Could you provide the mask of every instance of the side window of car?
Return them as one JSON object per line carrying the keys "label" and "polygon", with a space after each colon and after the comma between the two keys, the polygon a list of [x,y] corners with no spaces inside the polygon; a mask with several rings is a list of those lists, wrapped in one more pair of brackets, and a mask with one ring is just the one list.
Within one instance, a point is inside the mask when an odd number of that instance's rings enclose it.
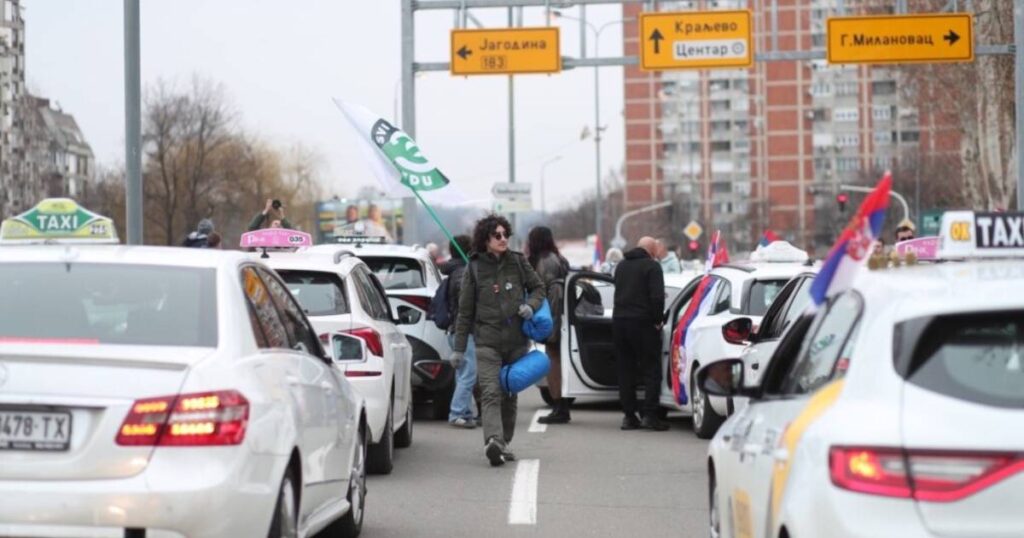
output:
{"label": "side window of car", "polygon": [[835,378],[837,364],[841,357],[849,357],[853,350],[848,344],[855,335],[862,308],[862,299],[854,292],[848,292],[832,300],[817,326],[807,333],[811,336],[804,341],[798,359],[783,381],[782,393],[793,395],[811,393]]}
{"label": "side window of car", "polygon": [[370,317],[376,320],[380,320],[383,318],[389,319],[385,311],[383,311],[375,289],[372,284],[368,273],[365,269],[358,267],[351,273],[355,287],[366,312]]}
{"label": "side window of car", "polygon": [[811,301],[809,289],[814,279],[813,277],[803,277],[800,281],[799,286],[793,293],[787,306],[788,310],[786,311],[785,316],[779,329],[780,334],[804,313]]}
{"label": "side window of car", "polygon": [[251,266],[242,268],[241,275],[243,290],[247,299],[249,316],[258,346],[262,348],[290,348],[288,335],[266,286]]}
{"label": "side window of car", "polygon": [[258,271],[264,282],[276,306],[289,338],[289,348],[305,352],[316,357],[321,355],[321,348],[316,334],[308,324],[302,312],[301,308],[284,285],[273,275],[266,271],[259,269]]}
{"label": "side window of car", "polygon": [[708,315],[713,315],[730,310],[732,291],[732,287],[730,282],[723,278],[716,278],[716,285],[717,291],[714,305]]}
{"label": "side window of car", "polygon": [[376,303],[383,316],[379,319],[383,321],[392,321],[390,303],[384,290],[383,286],[374,274],[368,274],[367,276],[372,288],[372,295]]}
{"label": "side window of car", "polygon": [[783,323],[782,320],[786,304],[789,302],[789,298],[798,283],[794,280],[787,284],[770,305],[761,322],[757,336],[758,340],[764,340],[777,338],[781,335]]}

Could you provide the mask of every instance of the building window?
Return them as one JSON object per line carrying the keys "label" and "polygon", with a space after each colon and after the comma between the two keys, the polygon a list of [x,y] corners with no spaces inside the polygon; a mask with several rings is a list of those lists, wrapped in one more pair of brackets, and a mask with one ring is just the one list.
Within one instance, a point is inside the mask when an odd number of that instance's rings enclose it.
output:
{"label": "building window", "polygon": [[858,134],[838,134],[835,139],[836,141],[836,146],[841,147],[854,147],[859,146],[860,142],[860,138]]}
{"label": "building window", "polygon": [[892,158],[887,156],[876,156],[873,160],[873,164],[875,169],[882,170],[886,170],[891,168],[892,162]]}
{"label": "building window", "polygon": [[830,96],[833,92],[833,88],[831,84],[823,82],[819,82],[811,85],[811,95],[815,97],[819,97]]}
{"label": "building window", "polygon": [[860,171],[860,159],[855,157],[842,157],[837,159],[836,167],[839,172],[845,172]]}
{"label": "building window", "polygon": [[873,140],[876,145],[889,145],[893,143],[894,136],[892,131],[877,131],[873,133]]}
{"label": "building window", "polygon": [[732,142],[732,146],[733,150],[740,152],[750,152],[750,143],[749,139],[739,139]]}
{"label": "building window", "polygon": [[847,107],[845,108],[836,108],[833,112],[833,121],[838,122],[856,122],[859,118],[859,110],[856,108]]}
{"label": "building window", "polygon": [[679,150],[679,144],[677,143],[673,143],[669,142],[671,143],[664,143],[663,146],[663,152],[667,153],[674,152]]}
{"label": "building window", "polygon": [[821,48],[825,47],[825,33],[813,33],[812,36],[812,48]]}
{"label": "building window", "polygon": [[731,184],[733,188],[733,193],[744,196],[749,196],[751,193],[751,182],[735,182]]}
{"label": "building window", "polygon": [[858,82],[842,82],[836,85],[836,92],[838,96],[856,96],[858,93]]}
{"label": "building window", "polygon": [[727,120],[721,120],[717,121],[712,121],[710,124],[712,132],[724,132],[730,130],[730,122]]}
{"label": "building window", "polygon": [[731,193],[732,191],[732,184],[729,182],[713,182],[712,185],[712,192],[716,194]]}
{"label": "building window", "polygon": [[873,119],[877,120],[886,121],[891,119],[893,115],[893,106],[875,105],[872,110],[872,115]]}
{"label": "building window", "polygon": [[731,147],[731,142],[727,141],[711,141],[710,147],[712,152],[721,151],[730,151]]}
{"label": "building window", "polygon": [[900,133],[900,142],[918,142],[920,139],[920,131],[904,131]]}
{"label": "building window", "polygon": [[875,95],[894,95],[896,92],[896,81],[876,81],[872,82],[872,93]]}

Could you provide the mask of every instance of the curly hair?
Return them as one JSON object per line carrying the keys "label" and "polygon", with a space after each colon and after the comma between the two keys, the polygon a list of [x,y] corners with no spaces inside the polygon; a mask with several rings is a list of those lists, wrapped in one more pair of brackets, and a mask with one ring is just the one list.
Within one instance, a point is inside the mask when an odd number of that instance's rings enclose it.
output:
{"label": "curly hair", "polygon": [[558,248],[553,237],[551,229],[545,226],[536,226],[529,231],[527,243],[528,259],[532,267],[536,268],[540,259],[550,253],[554,253],[557,256],[561,256]]}
{"label": "curly hair", "polygon": [[487,252],[487,244],[493,232],[500,226],[504,227],[507,233],[511,234],[512,229],[510,223],[506,218],[495,214],[490,214],[481,219],[476,224],[473,233],[472,249],[476,253],[482,254]]}

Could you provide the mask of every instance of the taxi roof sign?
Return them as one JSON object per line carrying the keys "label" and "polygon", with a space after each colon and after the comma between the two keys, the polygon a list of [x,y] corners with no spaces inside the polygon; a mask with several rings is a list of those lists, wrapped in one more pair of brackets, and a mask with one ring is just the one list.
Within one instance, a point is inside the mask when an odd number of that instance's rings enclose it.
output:
{"label": "taxi roof sign", "polygon": [[93,212],[78,205],[74,200],[66,198],[51,198],[40,201],[36,206],[21,214],[4,220],[0,225],[0,245],[57,243],[64,244],[118,244],[119,240],[112,219]]}
{"label": "taxi roof sign", "polygon": [[240,239],[240,248],[291,248],[311,246],[313,244],[311,235],[301,231],[282,228],[269,228],[243,233]]}
{"label": "taxi roof sign", "polygon": [[939,258],[947,259],[1024,257],[1024,213],[981,212],[963,211],[949,211],[943,215],[940,235]]}

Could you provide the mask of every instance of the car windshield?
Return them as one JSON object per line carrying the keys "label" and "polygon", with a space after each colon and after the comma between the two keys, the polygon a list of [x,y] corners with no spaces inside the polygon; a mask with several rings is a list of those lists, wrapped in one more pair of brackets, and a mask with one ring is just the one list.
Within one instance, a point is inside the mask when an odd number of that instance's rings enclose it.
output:
{"label": "car windshield", "polygon": [[24,342],[216,347],[218,341],[216,287],[216,270],[211,268],[193,268],[146,265],[63,263],[0,263],[0,305],[0,342]]}
{"label": "car windshield", "polygon": [[409,258],[387,257],[364,257],[359,257],[365,262],[387,290],[415,289],[426,287],[422,268],[417,260]]}
{"label": "car windshield", "polygon": [[785,286],[788,280],[783,279],[779,280],[758,280],[753,282],[750,288],[749,294],[744,314],[754,316],[762,316],[765,314],[772,303]]}
{"label": "car windshield", "polygon": [[342,281],[338,275],[327,272],[284,270],[277,270],[277,272],[287,284],[289,290],[309,316],[321,316],[347,314],[350,312]]}

